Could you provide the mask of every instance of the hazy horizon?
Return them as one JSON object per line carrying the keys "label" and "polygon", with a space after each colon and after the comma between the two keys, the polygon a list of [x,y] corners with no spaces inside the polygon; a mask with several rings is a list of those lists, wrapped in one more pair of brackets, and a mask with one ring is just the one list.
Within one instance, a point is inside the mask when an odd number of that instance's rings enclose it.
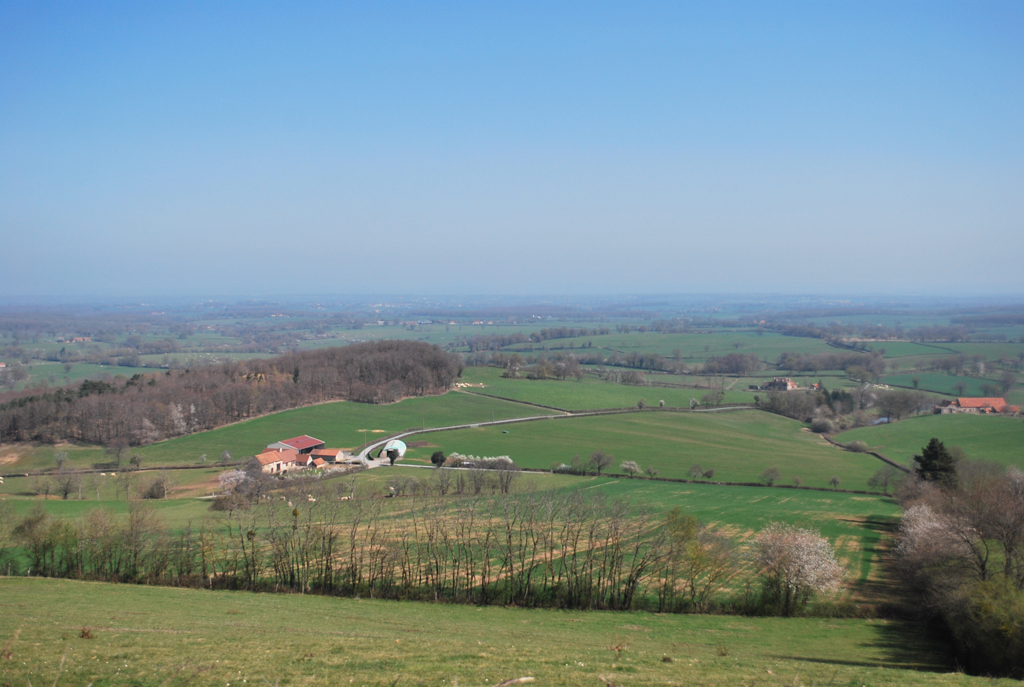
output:
{"label": "hazy horizon", "polygon": [[714,4],[342,5],[182,5],[30,4],[0,0],[0,233],[8,260],[0,280],[3,299],[259,297],[284,294],[564,296],[711,294],[1016,297],[1023,293],[1020,262],[1024,251],[1024,9],[1020,4]]}

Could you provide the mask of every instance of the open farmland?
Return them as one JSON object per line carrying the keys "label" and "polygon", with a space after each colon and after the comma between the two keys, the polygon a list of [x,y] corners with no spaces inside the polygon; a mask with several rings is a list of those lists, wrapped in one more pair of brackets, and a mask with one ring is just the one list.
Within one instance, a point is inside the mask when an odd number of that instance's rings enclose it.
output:
{"label": "open farmland", "polygon": [[[411,398],[391,405],[373,405],[349,402],[333,402],[285,411],[208,431],[132,449],[131,453],[142,456],[144,468],[165,465],[200,465],[200,456],[207,455],[207,462],[217,460],[225,450],[238,459],[260,452],[269,443],[293,436],[307,434],[322,439],[331,447],[356,447],[364,442],[364,428],[366,440],[416,427],[442,426],[546,414],[550,411],[502,400],[449,392],[442,396]],[[100,448],[89,446],[40,446],[20,445],[7,451],[7,455],[18,456],[2,465],[3,471],[23,471],[56,468],[54,453],[67,450],[70,463],[78,467],[88,467],[107,460]]]}
{"label": "open farmland", "polygon": [[[655,406],[664,399],[666,406],[688,408],[691,398],[699,400],[709,389],[635,386],[606,382],[589,375],[582,380],[568,379],[564,381],[554,380],[506,379],[501,377],[502,370],[492,367],[478,367],[465,369],[461,380],[471,384],[484,384],[483,388],[470,388],[466,391],[574,411],[596,409],[635,407],[640,399],[644,399],[647,405]],[[723,403],[753,403],[753,395],[741,389],[726,390]],[[649,375],[649,380],[679,383],[683,380],[678,376],[662,375]],[[701,379],[692,377],[685,380],[693,385]]]}
{"label": "open farmland", "polygon": [[908,464],[912,463],[912,456],[919,453],[932,437],[940,438],[947,446],[961,446],[971,459],[989,461],[1024,468],[1024,422],[1017,418],[963,414],[921,416],[894,423],[856,429],[838,435],[837,440],[844,442],[859,440],[891,459]]}
{"label": "open farmland", "polygon": [[758,333],[751,329],[685,333],[633,332],[581,337],[566,339],[551,339],[538,344],[517,344],[509,347],[505,350],[531,350],[535,351],[580,348],[585,345],[622,353],[652,353],[672,358],[678,350],[681,359],[701,361],[713,356],[722,356],[732,353],[755,354],[768,361],[773,361],[783,352],[819,353],[834,351],[823,340],[803,337],[793,337],[771,332]]}
{"label": "open farmland", "polygon": [[617,471],[621,460],[637,461],[642,469],[657,468],[661,477],[687,478],[687,472],[695,463],[714,471],[715,481],[756,482],[765,468],[776,467],[781,473],[780,482],[790,483],[798,475],[806,485],[825,487],[832,476],[839,476],[844,488],[865,489],[867,480],[883,465],[872,456],[842,451],[803,429],[802,423],[764,412],[751,410],[714,413],[680,413],[655,411],[604,416],[554,419],[511,425],[444,431],[413,437],[429,442],[431,446],[411,449],[405,459],[426,462],[434,450],[479,456],[509,455],[521,467],[545,468],[566,463],[577,453],[585,462],[592,452],[600,450],[613,454],[616,460],[609,470]]}
{"label": "open farmland", "polygon": [[[943,373],[909,373],[888,375],[881,379],[882,383],[912,388],[915,378],[918,382],[918,388],[923,391],[928,391],[953,396],[983,396],[982,384],[992,384],[992,380],[963,376],[956,376]],[[964,392],[960,393],[958,388],[962,383]]]}
{"label": "open farmland", "polygon": [[[749,618],[529,610],[132,586],[35,579],[0,579],[0,634],[12,655],[4,668],[4,679],[13,684],[47,684],[59,676],[61,684],[220,684],[385,685],[389,684],[492,685],[509,678],[532,676],[538,685],[601,685],[600,678],[626,685],[684,684],[985,685],[1017,683],[969,677],[955,672],[939,650],[923,641],[911,625],[894,621]],[[89,628],[92,639],[81,639],[82,628]]]}
{"label": "open farmland", "polygon": [[[590,497],[622,501],[634,515],[646,510],[661,515],[677,507],[684,513],[723,530],[745,549],[756,532],[773,522],[782,522],[818,530],[835,545],[838,558],[847,571],[845,585],[853,597],[861,601],[876,602],[893,592],[883,580],[881,543],[896,524],[900,509],[890,497],[774,487],[751,487],[667,482],[642,478],[615,478],[591,476],[543,475],[523,474],[521,488],[526,491],[556,490],[566,492],[581,491]],[[356,480],[362,486],[381,493],[396,475],[431,483],[437,478],[433,471],[405,469],[400,465],[393,468],[361,473]],[[741,579],[749,579],[749,568]],[[401,510],[403,499],[394,506]]]}

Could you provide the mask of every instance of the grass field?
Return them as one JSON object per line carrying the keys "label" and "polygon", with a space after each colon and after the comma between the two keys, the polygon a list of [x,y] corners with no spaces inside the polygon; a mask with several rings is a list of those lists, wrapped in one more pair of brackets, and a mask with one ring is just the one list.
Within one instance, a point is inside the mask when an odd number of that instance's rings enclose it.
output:
{"label": "grass field", "polygon": [[[461,381],[474,384],[485,384],[484,388],[468,390],[504,398],[571,410],[635,407],[642,397],[648,405],[655,406],[664,399],[666,406],[689,408],[690,398],[700,399],[709,389],[644,387],[605,382],[588,375],[581,381],[570,379],[565,381],[551,380],[505,379],[501,377],[502,371],[491,367],[473,367],[465,370]],[[753,403],[753,395],[738,389],[726,391],[724,403]],[[677,382],[682,380],[677,376],[666,376],[665,381]],[[700,382],[699,378],[692,377],[685,380],[691,383]],[[661,375],[650,377],[654,380],[662,379]]]}
{"label": "grass field", "polygon": [[[742,545],[750,541],[754,534],[771,522],[783,522],[818,530],[834,544],[839,559],[847,570],[847,586],[856,599],[876,602],[892,590],[879,588],[882,539],[896,523],[901,509],[888,497],[777,488],[747,487],[669,483],[638,478],[633,479],[555,475],[532,478],[532,489],[578,490],[615,500],[620,499],[631,505],[634,511],[644,509],[663,514],[676,507],[706,523],[720,527]],[[388,470],[371,471],[360,475],[361,481],[377,480],[383,490],[384,478],[396,472],[425,480],[433,479],[432,470]]]}
{"label": "grass field", "polygon": [[[493,685],[510,678],[533,676],[539,685],[602,686],[601,677],[617,685],[981,685],[983,680],[953,673],[938,647],[928,644],[912,626],[893,621],[777,619],[594,612],[564,612],[196,590],[18,578],[0,579],[0,639],[11,654],[2,671],[5,684],[120,685],[409,685]],[[89,628],[92,639],[81,639],[82,628]],[[985,679],[984,684],[1017,684]]]}
{"label": "grass field", "polygon": [[488,427],[432,433],[413,438],[430,442],[429,446],[409,449],[405,460],[426,462],[435,449],[479,456],[507,455],[523,467],[550,468],[553,463],[568,463],[575,453],[585,461],[598,449],[615,455],[615,464],[609,469],[617,471],[622,460],[636,460],[642,468],[655,467],[661,477],[685,478],[693,463],[715,471],[714,480],[754,482],[766,468],[775,467],[783,473],[780,482],[790,483],[796,475],[808,486],[825,486],[833,475],[840,476],[843,488],[866,489],[866,482],[882,465],[875,457],[843,451],[828,444],[818,436],[805,431],[799,422],[766,413],[752,410],[721,413],[693,413],[651,412],[538,421],[504,427]]}
{"label": "grass field", "polygon": [[613,334],[565,339],[548,340],[538,344],[522,344],[511,346],[505,350],[520,350],[533,348],[534,352],[542,350],[568,349],[571,343],[576,349],[591,343],[593,347],[628,353],[653,353],[668,357],[678,348],[683,359],[701,361],[713,356],[722,356],[735,352],[746,354],[754,353],[766,360],[773,361],[783,352],[819,353],[834,350],[822,340],[804,337],[791,337],[769,332],[759,335],[753,330],[724,331],[702,333],[660,333],[651,331],[644,333]]}
{"label": "grass field", "polygon": [[62,363],[49,361],[33,360],[30,365],[25,366],[29,373],[29,377],[13,388],[18,389],[31,388],[44,382],[51,387],[59,387],[69,383],[77,382],[86,379],[106,379],[115,377],[119,375],[129,378],[136,373],[147,374],[152,374],[161,370],[142,367],[125,367],[113,365],[104,365],[88,363],[74,363],[70,372],[66,372]]}
{"label": "grass field", "polygon": [[[879,542],[895,521],[899,509],[891,499],[885,497],[778,488],[738,487],[701,484],[682,484],[649,480],[524,473],[516,487],[525,492],[582,490],[589,495],[624,501],[635,511],[648,510],[660,515],[677,507],[707,523],[723,527],[737,542],[745,542],[771,521],[780,521],[817,529],[835,543],[839,556],[848,570],[851,589],[858,597],[885,592],[878,589],[857,588],[864,582],[879,580]],[[93,489],[83,490],[84,500],[34,497],[23,494],[27,480],[8,479],[0,498],[7,498],[20,518],[41,505],[54,517],[78,518],[97,506],[117,515],[128,513],[123,494],[115,496],[111,482],[101,490],[101,500],[97,501]],[[218,519],[224,516],[209,510],[210,501],[188,498],[172,490],[170,499],[149,501],[166,527],[177,531],[190,522],[207,518]],[[396,476],[411,477],[429,485],[438,477],[434,470],[416,469],[399,464],[397,468],[383,468],[360,473],[354,478],[360,494],[384,496],[389,481]],[[401,498],[388,502],[388,508],[400,514],[410,501]],[[218,470],[198,471],[214,486]],[[144,484],[155,477],[152,472],[137,477]]]}
{"label": "grass field", "polygon": [[891,459],[910,464],[914,455],[919,453],[932,437],[940,438],[947,446],[953,445],[962,447],[971,459],[992,461],[1024,468],[1024,423],[1018,418],[961,414],[920,416],[894,423],[856,429],[838,435],[837,440],[844,442],[860,440]]}
{"label": "grass field", "polygon": [[[881,379],[881,383],[890,384],[906,387],[912,387],[914,378],[919,379],[919,388],[923,391],[929,391],[954,396],[984,396],[981,388],[983,384],[995,384],[995,380],[970,377],[949,375],[944,373],[908,373],[904,374],[888,375]],[[959,393],[955,387],[959,383],[966,385],[963,394]]]}
{"label": "grass field", "polygon": [[[298,435],[309,434],[325,441],[328,447],[354,447],[363,444],[364,428],[366,440],[414,427],[441,426],[544,414],[548,411],[502,400],[457,393],[449,393],[442,396],[413,398],[389,405],[374,405],[346,402],[329,403],[286,411],[208,431],[132,449],[131,453],[143,456],[143,466],[170,465],[199,465],[201,455],[207,455],[207,461],[216,461],[225,450],[237,458],[254,455],[262,450],[270,443]],[[67,450],[71,464],[82,468],[107,461],[100,448],[71,446],[17,446],[0,453],[3,471],[21,472],[56,467],[54,453]]]}

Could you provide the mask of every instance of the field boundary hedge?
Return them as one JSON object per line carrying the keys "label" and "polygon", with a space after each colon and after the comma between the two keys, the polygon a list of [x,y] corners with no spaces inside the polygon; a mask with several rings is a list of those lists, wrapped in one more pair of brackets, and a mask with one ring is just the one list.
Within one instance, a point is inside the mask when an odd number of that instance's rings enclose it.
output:
{"label": "field boundary hedge", "polygon": [[[910,468],[886,457],[879,453],[872,451],[859,452],[873,456],[882,461],[908,474],[910,473]],[[843,444],[834,440],[829,436],[825,434],[820,434],[821,437],[831,444],[847,451],[854,452],[849,449]]]}

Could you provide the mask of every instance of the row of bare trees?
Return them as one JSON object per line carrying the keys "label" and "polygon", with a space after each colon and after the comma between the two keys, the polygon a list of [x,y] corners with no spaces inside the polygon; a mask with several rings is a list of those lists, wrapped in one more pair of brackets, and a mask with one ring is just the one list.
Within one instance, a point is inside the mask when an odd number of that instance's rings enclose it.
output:
{"label": "row of bare trees", "polygon": [[404,397],[440,393],[448,390],[463,368],[459,358],[429,344],[411,341],[383,341],[288,354],[268,359],[229,363],[145,376],[138,375],[121,384],[84,383],[80,386],[37,395],[13,397],[0,405],[0,432],[5,440],[78,441],[107,445],[117,444],[138,445],[204,430],[259,415],[330,400],[341,399],[375,403],[391,402]]}
{"label": "row of bare trees", "polygon": [[267,497],[191,523],[175,531],[162,526],[146,501],[130,500],[127,517],[116,517],[100,507],[77,519],[56,518],[40,507],[18,523],[12,533],[26,553],[32,575],[251,589],[269,589],[388,598],[587,609],[627,609],[653,606],[662,611],[708,610],[715,594],[738,570],[739,562],[731,540],[676,510],[664,518],[584,493],[545,492],[447,498],[434,489],[422,489],[404,500],[353,495],[350,483],[313,484],[287,496]]}

